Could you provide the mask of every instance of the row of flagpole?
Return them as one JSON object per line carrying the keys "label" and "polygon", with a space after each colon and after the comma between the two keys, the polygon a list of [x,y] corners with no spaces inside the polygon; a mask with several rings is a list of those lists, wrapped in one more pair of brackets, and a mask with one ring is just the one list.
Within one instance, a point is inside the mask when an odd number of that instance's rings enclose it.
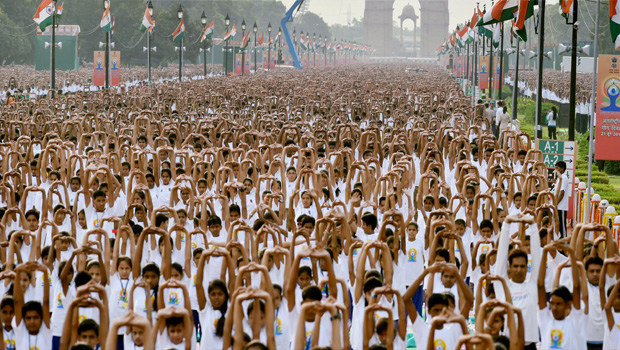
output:
{"label": "row of flagpole", "polygon": [[[494,32],[493,39],[493,46],[497,47],[497,34],[501,29],[501,45],[500,52],[502,64],[504,55],[503,44],[503,31],[502,22],[512,20],[511,33],[516,34],[516,55],[515,72],[513,84],[513,97],[512,114],[514,119],[517,114],[519,47],[519,41],[528,41],[525,29],[525,21],[534,15],[534,6],[539,5],[537,29],[538,33],[538,52],[534,55],[538,56],[538,74],[536,96],[535,134],[534,139],[538,137],[539,127],[538,123],[542,114],[542,99],[543,57],[548,55],[544,53],[544,33],[546,0],[504,0],[492,5],[491,11],[480,12],[479,8],[474,9],[474,16],[470,22],[465,25],[463,29],[457,28],[438,49],[439,55],[459,55],[465,43],[469,47],[473,37],[475,48],[481,35],[490,38],[489,33]],[[601,0],[596,0],[596,13],[593,49],[593,68],[592,91],[590,105],[588,171],[586,202],[586,217],[590,217],[592,190],[591,186],[594,142],[594,130],[596,102],[599,28],[600,8]],[[573,36],[571,67],[572,80],[576,79],[576,53],[580,50],[576,46],[576,36],[578,28],[577,15],[577,1],[569,0],[560,0],[559,9],[559,14],[567,19],[567,23],[572,26]],[[620,0],[609,0],[610,33],[616,49],[620,49]],[[571,86],[571,99],[574,105],[575,90],[572,81]],[[499,78],[503,82],[503,66]],[[474,56],[474,65],[478,55],[476,51]],[[574,17],[572,23],[568,21],[570,16]],[[494,30],[490,30],[489,26],[495,25]],[[470,71],[468,66],[467,71],[468,81]],[[498,98],[501,99],[501,85]],[[491,59],[491,77],[493,72]],[[568,116],[572,120],[574,125],[574,117]],[[473,69],[472,75],[476,73]]]}
{"label": "row of flagpole", "polygon": [[[369,55],[375,50],[367,46],[354,42],[341,40],[334,43],[325,36],[319,35],[318,41],[316,35],[305,37],[302,31],[299,40],[295,39],[295,43],[308,53],[323,49],[324,54],[330,53],[335,57],[338,53],[351,54],[364,54]],[[56,0],[42,0],[33,19],[38,24],[43,32],[50,23],[55,21],[56,17],[61,15],[63,9],[62,5],[56,8]],[[111,15],[109,0],[104,0],[104,12],[99,26],[106,34],[106,63],[105,87],[109,88],[108,63],[109,59],[110,35],[114,32],[115,20]],[[156,50],[150,46],[150,37],[155,25],[153,18],[153,5],[149,0],[139,29],[143,32],[147,31],[147,46],[148,78],[151,82],[150,65],[151,52]],[[180,21],[176,29],[171,35],[174,43],[180,46],[174,49],[179,50],[179,79],[182,79],[183,40],[185,35],[185,29],[182,6],[179,6],[178,15]],[[206,42],[213,44],[214,24],[213,18],[207,25],[204,11],[201,20],[203,27],[201,31],[200,40],[203,45],[201,51],[205,51],[205,62],[207,49]],[[217,44],[226,43],[225,56],[228,54],[228,43],[236,34],[236,27],[234,23],[229,31],[229,18],[227,14],[226,19],[226,30],[224,36]],[[271,39],[271,23],[268,27],[269,37],[267,44],[270,56],[272,43],[276,49],[278,42],[282,48],[281,29],[275,38]],[[264,47],[264,32],[258,36],[256,22],[253,29],[255,36],[254,46],[255,54],[258,47]],[[250,41],[250,30],[245,34],[245,20],[243,26],[243,36],[241,42],[241,49],[244,53]],[[55,28],[52,28],[52,39],[51,68],[54,68],[54,35]],[[54,69],[51,70],[51,86],[54,90]],[[226,56],[225,65],[228,74],[228,61]],[[48,15],[53,12],[55,16]],[[204,69],[206,74],[206,63]]]}

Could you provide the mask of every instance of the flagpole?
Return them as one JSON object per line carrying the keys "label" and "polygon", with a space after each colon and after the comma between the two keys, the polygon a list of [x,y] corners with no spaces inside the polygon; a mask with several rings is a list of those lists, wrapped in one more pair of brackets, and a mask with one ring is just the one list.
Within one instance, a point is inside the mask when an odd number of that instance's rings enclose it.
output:
{"label": "flagpole", "polygon": [[594,137],[594,128],[595,118],[597,82],[598,50],[597,44],[599,32],[600,0],[597,0],[596,19],[594,40],[593,47],[593,71],[592,92],[590,106],[590,121],[589,125],[590,129],[588,159],[588,174],[586,198],[586,218],[590,218],[591,202],[591,187],[592,173],[593,159]]}
{"label": "flagpole", "polygon": [[575,138],[575,117],[576,109],[575,111],[576,97],[576,85],[577,63],[577,58],[578,42],[577,38],[578,32],[577,24],[578,22],[578,1],[574,1],[573,4],[572,34],[571,71],[570,94],[569,99],[570,99],[569,108],[569,140],[574,142]]}
{"label": "flagpole", "polygon": [[472,105],[476,105],[475,93],[477,89],[478,85],[478,69],[477,71],[478,65],[478,39],[474,37],[477,35],[473,32],[474,38],[474,51],[473,64],[473,68],[472,72],[473,76],[472,82],[473,80],[472,95]]}
{"label": "flagpole", "polygon": [[465,85],[465,93],[468,91],[466,91],[468,84],[469,86],[470,73],[469,69],[470,53],[470,45],[468,42],[467,47],[466,66],[466,70],[464,75],[465,77],[466,82]]}
{"label": "flagpole", "polygon": [[502,100],[502,94],[504,79],[503,75],[504,71],[504,27],[502,23],[501,22],[497,24],[500,25],[501,32],[500,49],[500,73],[498,78],[499,80],[499,87],[498,100]]}
{"label": "flagpole", "polygon": [[543,74],[544,44],[545,4],[545,0],[540,0],[539,5],[539,12],[538,43],[539,47],[538,54],[538,73],[536,106],[535,121],[535,131],[534,140],[536,141],[539,136],[539,130],[542,130],[542,126],[539,125],[539,121],[541,117],[542,109],[542,86]]}
{"label": "flagpole", "polygon": [[493,56],[494,47],[493,46],[493,38],[491,38],[490,41],[490,53],[489,51],[490,58],[489,71],[488,69],[489,75],[489,96],[486,97],[493,100],[495,96],[495,91],[493,83],[493,77],[495,72]]}
{"label": "flagpole", "polygon": [[[518,75],[519,67],[520,43],[520,39],[519,35],[516,35],[516,50],[515,54],[516,58],[515,65],[515,70],[513,86],[512,99],[512,119],[517,119],[518,91]],[[501,135],[501,129],[498,134]]]}
{"label": "flagpole", "polygon": [[57,0],[53,0],[52,20],[51,43],[51,58],[50,67],[51,73],[50,82],[50,86],[52,94],[50,95],[53,97],[55,93],[55,40],[56,18],[56,8]]}

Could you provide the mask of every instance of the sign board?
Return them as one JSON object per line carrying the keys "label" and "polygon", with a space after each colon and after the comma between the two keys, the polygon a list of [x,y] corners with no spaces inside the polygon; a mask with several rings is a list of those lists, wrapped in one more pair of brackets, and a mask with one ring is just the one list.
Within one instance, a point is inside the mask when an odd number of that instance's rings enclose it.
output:
{"label": "sign board", "polygon": [[488,56],[481,56],[479,62],[479,88],[485,90],[489,88],[489,77],[490,61],[490,57]]}
{"label": "sign board", "polygon": [[94,51],[94,71],[93,82],[94,86],[105,86],[105,51]]}
{"label": "sign board", "polygon": [[620,55],[599,55],[599,60],[597,80],[596,109],[596,114],[595,159],[600,160],[620,160],[620,152],[617,151],[620,143],[620,101],[618,101],[620,94]]}
{"label": "sign board", "polygon": [[120,57],[120,51],[111,51],[110,54],[110,86],[116,86],[120,85],[121,76],[120,71],[121,60]]}
{"label": "sign board", "polygon": [[[575,187],[577,183],[575,180],[575,174],[577,150],[577,142],[573,141],[565,141],[542,139],[538,139],[536,143],[536,149],[542,152],[542,160],[548,169],[549,181],[551,183],[555,183],[556,179],[554,171],[556,162],[561,161],[566,162],[566,174],[571,184],[571,188],[568,194],[570,199],[573,196]],[[573,201],[569,199],[569,216],[571,216],[573,211]]]}

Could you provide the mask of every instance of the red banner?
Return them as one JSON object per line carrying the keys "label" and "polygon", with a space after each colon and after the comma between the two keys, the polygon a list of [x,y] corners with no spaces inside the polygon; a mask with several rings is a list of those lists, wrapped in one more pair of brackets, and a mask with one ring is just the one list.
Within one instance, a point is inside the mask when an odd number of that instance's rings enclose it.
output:
{"label": "red banner", "polygon": [[120,51],[111,51],[110,54],[110,85],[112,86],[116,86],[120,85],[121,78],[120,69],[121,60],[120,57],[121,54]]}
{"label": "red banner", "polygon": [[479,59],[479,88],[485,90],[489,88],[489,71],[490,67],[489,65],[490,59],[489,61],[489,56],[481,56]]}
{"label": "red banner", "polygon": [[105,86],[105,51],[94,51],[94,69],[93,82],[94,86]]}
{"label": "red banner", "polygon": [[598,63],[596,112],[596,136],[595,159],[600,160],[620,160],[620,152],[618,152],[618,146],[620,143],[620,101],[618,101],[620,94],[620,71],[619,62],[620,56],[612,55],[599,55]]}
{"label": "red banner", "polygon": [[499,90],[501,76],[500,78],[500,57],[494,57],[495,63],[494,61],[494,66],[493,68],[495,73],[493,81],[493,89],[495,90]]}

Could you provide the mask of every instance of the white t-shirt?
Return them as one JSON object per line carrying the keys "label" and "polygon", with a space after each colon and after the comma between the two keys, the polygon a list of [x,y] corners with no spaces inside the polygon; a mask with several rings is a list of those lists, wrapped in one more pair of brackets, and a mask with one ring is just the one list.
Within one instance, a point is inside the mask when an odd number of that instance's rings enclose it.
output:
{"label": "white t-shirt", "polygon": [[569,208],[569,197],[571,194],[571,183],[567,176],[567,172],[565,171],[561,176],[561,181],[558,179],[561,183],[555,184],[561,186],[560,188],[560,192],[564,190],[564,195],[563,197],[559,202],[557,206],[558,210],[567,211]]}
{"label": "white t-shirt", "polygon": [[551,311],[547,305],[546,307],[538,312],[538,316],[540,327],[540,332],[542,345],[542,349],[586,349],[585,330],[584,325],[586,321],[586,316],[581,309],[572,308],[569,315],[562,320],[556,320],[553,316]]}
{"label": "white t-shirt", "polygon": [[[445,324],[443,328],[435,330],[434,347],[432,348],[439,350],[455,349],[459,339],[463,334],[461,327],[457,324]],[[427,349],[428,340],[430,333],[430,326],[426,323],[419,314],[412,326],[412,329],[417,349]]]}
{"label": "white t-shirt", "polygon": [[217,349],[221,349],[223,344],[223,338],[216,336],[216,329],[218,321],[223,314],[218,310],[214,310],[210,303],[207,295],[207,304],[204,309],[199,311],[199,317],[202,331],[201,336],[200,349],[203,350]]}
{"label": "white t-shirt", "polygon": [[179,344],[174,344],[168,335],[167,327],[162,332],[158,332],[157,337],[156,344],[156,350],[161,350],[173,348],[174,349],[178,349],[180,350],[185,349],[185,339]]}
{"label": "white t-shirt", "polygon": [[[133,280],[130,275],[130,279],[121,279],[118,272],[111,276],[109,285],[107,286],[108,300],[109,319],[113,320],[121,316],[128,311],[128,299],[129,293],[133,285]],[[118,334],[125,334],[125,326],[118,329]]]}
{"label": "white t-shirt", "polygon": [[16,350],[43,350],[52,348],[52,332],[43,321],[37,335],[31,335],[26,327],[24,320],[21,321],[19,325],[15,325],[15,317],[12,322],[13,329],[15,330],[15,340]]}

